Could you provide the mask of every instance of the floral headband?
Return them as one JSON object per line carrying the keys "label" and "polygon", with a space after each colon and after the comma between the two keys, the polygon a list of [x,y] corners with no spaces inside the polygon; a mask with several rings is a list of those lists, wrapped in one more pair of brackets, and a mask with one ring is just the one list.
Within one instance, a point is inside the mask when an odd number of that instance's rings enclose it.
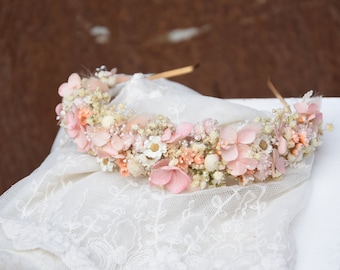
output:
{"label": "floral headband", "polygon": [[179,193],[190,187],[200,189],[224,186],[231,183],[244,185],[255,182],[260,182],[279,179],[285,174],[287,168],[296,166],[306,156],[312,153],[321,144],[320,137],[323,132],[321,128],[322,118],[318,103],[311,100],[312,90],[305,94],[301,101],[294,105],[295,112],[291,112],[290,108],[287,104],[282,108],[273,111],[272,117],[257,118],[253,121],[236,125],[220,125],[215,119],[207,119],[198,123],[183,123],[176,126],[166,116],[160,115],[152,118],[136,115],[123,104],[109,105],[112,98],[108,89],[130,78],[116,73],[116,68],[108,72],[105,67],[100,67],[92,77],[82,78],[76,73],[71,74],[66,82],[61,85],[58,91],[63,101],[56,106],[57,119],[77,145],[79,151],[88,153],[96,157],[103,171],[119,171],[122,176],[147,177],[152,186],[166,187],[171,193]]}

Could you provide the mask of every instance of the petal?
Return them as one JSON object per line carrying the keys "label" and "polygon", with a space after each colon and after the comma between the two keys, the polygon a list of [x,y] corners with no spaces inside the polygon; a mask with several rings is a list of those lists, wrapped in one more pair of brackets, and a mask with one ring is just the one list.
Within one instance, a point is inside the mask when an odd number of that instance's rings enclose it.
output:
{"label": "petal", "polygon": [[170,139],[169,139],[163,142],[169,143],[171,143],[175,142],[180,139],[180,136],[177,134],[173,134]]}
{"label": "petal", "polygon": [[78,150],[81,151],[87,151],[89,147],[89,140],[88,142],[86,135],[82,132],[84,131],[80,131],[78,135],[74,140],[78,147]]}
{"label": "petal", "polygon": [[176,131],[176,135],[180,136],[180,138],[183,138],[189,135],[191,132],[193,128],[193,124],[189,123],[181,123],[181,124],[177,126]]}
{"label": "petal", "polygon": [[73,89],[79,88],[81,84],[81,80],[80,76],[76,73],[73,73],[69,76],[68,81],[69,87]]}
{"label": "petal", "polygon": [[251,147],[247,145],[242,144],[238,144],[237,146],[238,152],[238,159],[245,158],[249,157],[249,153],[251,152]]}
{"label": "petal", "polygon": [[75,129],[73,128],[71,129],[67,129],[67,131],[68,135],[72,138],[74,138],[78,135],[79,131],[79,129]]}
{"label": "petal", "polygon": [[105,145],[109,141],[110,137],[109,133],[105,131],[97,131],[92,138],[92,140],[93,144],[100,147]]}
{"label": "petal", "polygon": [[78,121],[78,120],[72,112],[68,112],[66,115],[66,123],[65,127],[69,130],[73,130],[73,129],[77,130],[81,129],[80,128]]}
{"label": "petal", "polygon": [[297,113],[303,114],[307,112],[308,110],[308,105],[305,103],[302,102],[294,104],[295,109]]}
{"label": "petal", "polygon": [[279,154],[283,155],[284,154],[286,153],[287,149],[287,142],[284,137],[280,136],[278,139],[278,150]]}
{"label": "petal", "polygon": [[124,145],[122,140],[119,136],[115,135],[113,137],[112,135],[111,142],[112,147],[118,151],[122,150]]}
{"label": "petal", "polygon": [[59,116],[62,110],[62,104],[60,103],[56,106],[55,111],[58,116]]}
{"label": "petal", "polygon": [[99,157],[103,158],[107,158],[108,156],[113,157],[117,157],[118,153],[117,149],[114,147],[113,147],[111,142],[108,142],[107,144],[103,146],[101,150],[99,150],[98,155]]}
{"label": "petal", "polygon": [[69,88],[69,87],[68,83],[63,83],[59,86],[58,90],[58,94],[62,97],[69,95],[71,92]]}
{"label": "petal", "polygon": [[164,132],[162,136],[161,137],[162,142],[168,142],[166,141],[170,140],[171,136],[171,131],[168,127]]}
{"label": "petal", "polygon": [[278,171],[282,173],[285,173],[285,159],[282,157],[281,157],[276,160],[276,164],[275,165]]}
{"label": "petal", "polygon": [[110,73],[112,74],[110,75],[115,75],[117,72],[117,68],[112,68],[114,69],[111,69]]}
{"label": "petal", "polygon": [[159,161],[153,166],[152,170],[153,169],[157,169],[168,165],[169,163],[169,159],[163,159]]}
{"label": "petal", "polygon": [[239,143],[245,144],[249,144],[253,142],[255,140],[257,132],[258,132],[258,127],[255,125],[248,125],[239,130],[237,134],[237,139]]}
{"label": "petal", "polygon": [[150,183],[157,186],[161,186],[166,184],[170,182],[172,175],[173,172],[168,170],[164,170],[161,168],[157,168],[159,169],[152,169],[152,171],[150,177]]}
{"label": "petal", "polygon": [[231,145],[221,149],[221,153],[223,160],[228,161],[226,162],[234,160],[238,157],[238,149],[236,145]]}
{"label": "petal", "polygon": [[319,108],[318,104],[314,103],[310,103],[312,104],[309,104],[308,109],[308,113],[310,114],[314,114],[319,112]]}
{"label": "petal", "polygon": [[232,161],[227,164],[227,167],[231,170],[231,174],[234,176],[239,176],[245,173],[247,170],[246,166],[241,162],[238,160],[234,160],[236,161]]}
{"label": "petal", "polygon": [[255,159],[247,158],[243,158],[241,161],[248,170],[254,170],[256,167],[258,163]]}
{"label": "petal", "polygon": [[187,187],[191,182],[191,178],[183,171],[179,169],[175,169],[177,170],[172,170],[172,174],[171,181],[166,184],[167,189],[172,193],[175,194],[177,194],[181,192],[187,188]]}
{"label": "petal", "polygon": [[315,125],[318,125],[322,123],[323,119],[323,114],[321,113],[316,113],[316,116],[314,121]]}
{"label": "petal", "polygon": [[237,137],[237,133],[235,129],[233,127],[229,126],[224,126],[221,130],[220,134],[222,139],[227,143],[229,144],[233,144],[236,143]]}
{"label": "petal", "polygon": [[179,125],[178,125],[176,129],[175,134],[170,138],[167,140],[165,141],[168,143],[172,143],[177,141],[183,138],[184,138],[189,135],[193,128],[193,124],[189,123],[183,123]]}
{"label": "petal", "polygon": [[285,167],[285,159],[279,155],[279,153],[275,148],[273,151],[273,157],[275,165],[275,167],[279,172],[284,173],[285,173],[286,168]]}
{"label": "petal", "polygon": [[63,97],[71,94],[73,91],[81,86],[81,80],[78,74],[77,73],[73,73],[69,76],[68,81],[60,85],[58,89],[58,94]]}
{"label": "petal", "polygon": [[135,139],[132,135],[128,134],[124,134],[121,139],[122,143],[122,149],[124,150],[128,150],[133,143],[134,143]]}

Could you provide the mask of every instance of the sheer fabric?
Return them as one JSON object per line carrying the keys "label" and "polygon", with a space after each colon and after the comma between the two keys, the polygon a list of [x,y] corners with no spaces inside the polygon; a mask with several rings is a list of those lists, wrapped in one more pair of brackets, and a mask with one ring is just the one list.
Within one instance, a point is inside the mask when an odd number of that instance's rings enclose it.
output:
{"label": "sheer fabric", "polygon": [[[294,244],[290,231],[290,224],[302,206],[309,188],[308,179],[314,157],[307,158],[298,168],[290,169],[283,180],[246,186],[232,186],[189,192],[173,195],[166,191],[150,186],[146,178],[125,178],[116,173],[102,172],[94,157],[79,153],[64,131],[60,130],[50,154],[37,170],[7,191],[0,199],[0,269],[213,269],[293,269],[295,259]],[[124,102],[138,113],[167,115],[176,123],[189,121],[194,123],[209,117],[218,120],[221,124],[250,119],[265,113],[219,99],[203,96],[181,85],[166,80],[148,81],[140,74],[135,74],[130,81],[113,90],[117,95],[113,102]]]}

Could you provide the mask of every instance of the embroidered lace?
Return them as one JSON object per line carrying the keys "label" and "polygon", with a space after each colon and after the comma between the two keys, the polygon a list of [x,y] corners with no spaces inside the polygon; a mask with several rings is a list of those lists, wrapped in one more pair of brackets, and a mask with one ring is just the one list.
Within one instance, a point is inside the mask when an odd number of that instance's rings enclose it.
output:
{"label": "embroidered lace", "polygon": [[[93,157],[77,152],[76,148],[64,131],[60,130],[50,154],[37,170],[10,189],[0,199],[0,269],[177,269],[293,269],[295,257],[294,243],[290,231],[290,223],[301,208],[308,194],[308,180],[314,156],[309,157],[296,168],[290,169],[283,180],[251,185],[245,187],[236,185],[184,193],[174,195],[165,190],[150,187],[148,182],[137,178],[128,180],[117,173],[102,172]],[[211,116],[222,124],[251,119],[264,113],[223,100],[202,96],[184,86],[165,80],[152,81],[144,80],[136,74],[129,84],[123,85],[114,102],[126,102],[136,111],[148,113],[163,113],[176,122],[190,121],[194,122]]]}

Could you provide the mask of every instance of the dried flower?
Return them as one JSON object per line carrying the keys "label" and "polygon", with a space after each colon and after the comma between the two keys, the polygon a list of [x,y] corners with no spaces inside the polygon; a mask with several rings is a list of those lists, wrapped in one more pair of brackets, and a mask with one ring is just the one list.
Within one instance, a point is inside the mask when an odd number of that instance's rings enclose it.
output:
{"label": "dried flower", "polygon": [[[81,79],[79,75],[74,73],[57,89],[63,101],[56,106],[57,119],[77,145],[79,151],[84,151],[95,156],[103,171],[119,171],[121,175],[134,177],[149,176],[151,185],[167,188],[171,193],[179,193],[183,191],[190,185],[197,188],[207,188],[225,185],[228,179],[233,178],[235,182],[244,185],[254,182],[276,179],[286,172],[287,168],[295,166],[306,156],[312,153],[321,143],[320,137],[323,131],[321,127],[322,117],[317,100],[311,98],[313,92],[308,92],[301,101],[294,105],[296,112],[291,113],[286,107],[273,111],[273,117],[257,118],[251,123],[236,123],[220,127],[215,119],[206,119],[199,123],[182,123],[176,126],[165,116],[134,115],[124,104],[114,105],[109,104],[111,99],[109,88],[122,81],[129,80],[128,76],[117,75],[115,70],[108,71],[102,66],[92,77]],[[327,128],[332,129],[329,124]]]}

